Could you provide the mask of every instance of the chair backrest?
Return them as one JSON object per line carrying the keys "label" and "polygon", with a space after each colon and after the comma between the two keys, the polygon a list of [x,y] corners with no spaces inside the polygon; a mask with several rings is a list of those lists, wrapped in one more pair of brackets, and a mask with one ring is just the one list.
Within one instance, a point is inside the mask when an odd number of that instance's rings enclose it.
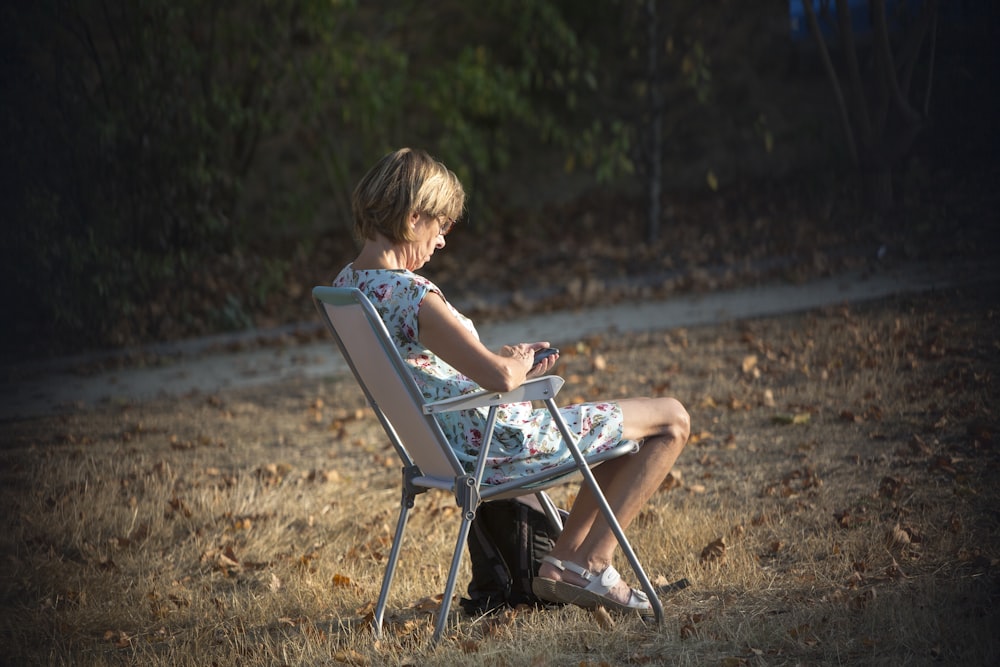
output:
{"label": "chair backrest", "polygon": [[320,286],[313,289],[314,302],[349,366],[405,465],[416,464],[423,475],[448,479],[464,473],[463,469],[433,415],[424,414],[422,408],[425,401],[412,376],[409,368],[401,357],[378,313],[364,294],[356,288],[339,288]]}

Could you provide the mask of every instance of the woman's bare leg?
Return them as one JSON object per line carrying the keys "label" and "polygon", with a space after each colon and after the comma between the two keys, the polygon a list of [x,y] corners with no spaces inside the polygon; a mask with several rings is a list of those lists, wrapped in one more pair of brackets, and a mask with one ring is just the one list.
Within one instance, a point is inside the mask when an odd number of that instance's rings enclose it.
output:
{"label": "woman's bare leg", "polygon": [[[657,399],[628,399],[620,401],[624,424],[623,438],[644,441],[638,453],[607,462],[594,469],[595,477],[623,529],[627,528],[659,487],[686,444],[690,429],[688,414],[681,404],[672,398]],[[617,541],[588,486],[582,485],[563,530],[551,553],[556,558],[573,562],[598,573],[610,565]],[[575,575],[561,571],[549,564],[543,564],[539,576],[555,579],[565,579],[572,583],[584,583]],[[628,587],[622,584],[614,597],[627,601]]]}

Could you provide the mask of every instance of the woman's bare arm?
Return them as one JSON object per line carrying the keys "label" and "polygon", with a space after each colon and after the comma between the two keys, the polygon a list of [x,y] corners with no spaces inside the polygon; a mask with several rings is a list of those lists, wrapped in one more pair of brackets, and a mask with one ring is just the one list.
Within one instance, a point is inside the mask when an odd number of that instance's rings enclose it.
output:
{"label": "woman's bare arm", "polygon": [[555,363],[555,357],[551,357],[532,368],[534,351],[549,346],[549,342],[523,343],[505,346],[497,354],[487,348],[455,318],[442,297],[438,293],[431,292],[423,299],[418,316],[419,338],[421,343],[454,368],[486,389],[494,391],[509,391],[521,385],[527,378],[545,374]]}

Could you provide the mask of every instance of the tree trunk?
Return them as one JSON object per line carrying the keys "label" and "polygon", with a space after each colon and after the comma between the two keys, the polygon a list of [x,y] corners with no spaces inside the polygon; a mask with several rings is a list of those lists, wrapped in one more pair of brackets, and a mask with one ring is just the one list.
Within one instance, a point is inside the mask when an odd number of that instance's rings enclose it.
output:
{"label": "tree trunk", "polygon": [[659,51],[661,44],[657,6],[658,0],[647,0],[646,5],[648,24],[648,51],[647,74],[649,85],[648,171],[647,178],[648,201],[647,222],[647,241],[651,243],[657,241],[660,234],[661,212],[662,144],[662,94],[660,90],[659,63]]}
{"label": "tree trunk", "polygon": [[[933,55],[936,0],[924,0],[918,19],[907,26],[898,53],[894,53],[886,15],[885,0],[869,0],[869,9],[872,20],[872,44],[875,67],[867,86],[858,60],[858,46],[853,37],[851,11],[848,0],[836,0],[838,37],[844,62],[841,75],[837,72],[826,45],[813,4],[815,0],[804,0],[803,5],[810,28],[815,38],[824,67],[830,80],[845,135],[848,152],[861,177],[864,194],[870,206],[879,213],[892,209],[894,197],[892,178],[892,166],[911,151],[919,132],[923,129],[931,84],[930,73],[923,103],[923,115],[909,101],[909,93],[913,70],[928,32],[931,37],[930,69],[933,73]],[[829,4],[822,4],[823,9],[829,10]],[[827,11],[826,18],[832,20]]]}

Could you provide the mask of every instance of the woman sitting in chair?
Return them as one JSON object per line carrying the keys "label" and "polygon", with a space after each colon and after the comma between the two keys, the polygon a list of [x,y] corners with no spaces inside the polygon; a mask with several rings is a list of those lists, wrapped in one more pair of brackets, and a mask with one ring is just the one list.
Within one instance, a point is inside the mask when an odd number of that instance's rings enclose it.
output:
{"label": "woman sitting in chair", "polygon": [[[415,273],[441,248],[464,208],[465,191],[454,173],[423,151],[405,148],[384,156],[359,182],[352,199],[355,233],[363,245],[356,259],[336,276],[334,287],[358,287],[375,306],[426,399],[437,400],[485,389],[504,393],[521,385],[526,379],[546,374],[556,364],[557,354],[533,365],[534,353],[549,342],[517,343],[492,352],[481,343],[472,322],[450,305],[436,285]],[[627,439],[642,443],[637,453],[607,461],[594,469],[594,474],[622,527],[627,528],[670,471],[689,436],[689,415],[674,398],[627,398],[567,406],[559,408],[585,456],[608,449]],[[626,585],[611,564],[617,541],[587,486],[583,484],[561,534],[534,581],[535,595],[544,600],[649,615],[653,613],[646,595]],[[571,455],[546,410],[534,410],[529,402],[501,407],[483,483],[497,483],[564,463]],[[467,471],[473,471],[486,419],[485,410],[439,413],[438,421]]]}

